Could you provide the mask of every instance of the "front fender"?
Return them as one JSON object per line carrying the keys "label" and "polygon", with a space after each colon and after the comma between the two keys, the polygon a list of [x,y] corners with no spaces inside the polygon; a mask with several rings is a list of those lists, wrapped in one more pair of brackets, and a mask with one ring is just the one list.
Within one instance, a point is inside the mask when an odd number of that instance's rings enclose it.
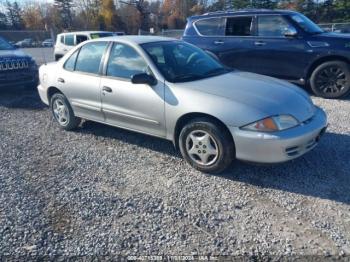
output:
{"label": "front fender", "polygon": [[229,126],[239,127],[269,116],[267,112],[264,112],[241,102],[234,101],[227,98],[205,93],[200,91],[187,89],[167,83],[165,86],[165,110],[167,134],[167,139],[172,140],[174,136],[177,121],[183,116],[192,113],[200,113],[212,116],[218,119],[228,127]]}

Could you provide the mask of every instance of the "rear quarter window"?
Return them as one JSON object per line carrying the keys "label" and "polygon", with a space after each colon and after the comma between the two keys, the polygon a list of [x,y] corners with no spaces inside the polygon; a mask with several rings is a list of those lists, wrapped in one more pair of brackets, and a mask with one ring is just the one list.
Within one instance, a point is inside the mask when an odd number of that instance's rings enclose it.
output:
{"label": "rear quarter window", "polygon": [[194,25],[199,33],[204,36],[219,36],[224,34],[223,25],[223,18],[209,18],[207,19],[202,19],[195,22],[194,21]]}

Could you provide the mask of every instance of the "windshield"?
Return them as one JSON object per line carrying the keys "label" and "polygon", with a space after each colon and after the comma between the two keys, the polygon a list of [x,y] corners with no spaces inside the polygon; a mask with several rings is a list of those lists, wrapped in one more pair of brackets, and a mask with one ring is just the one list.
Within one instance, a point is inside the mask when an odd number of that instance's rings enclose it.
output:
{"label": "windshield", "polygon": [[143,44],[141,45],[156,65],[167,81],[172,82],[187,82],[206,78],[226,73],[230,71],[205,52],[198,48],[181,41],[165,41],[161,42],[155,42]]}
{"label": "windshield", "polygon": [[299,14],[296,14],[291,16],[291,18],[305,31],[309,33],[313,33],[315,34],[324,32],[321,28],[312,21],[303,15]]}
{"label": "windshield", "polygon": [[13,46],[2,38],[0,36],[0,50],[13,50],[14,48]]}
{"label": "windshield", "polygon": [[91,39],[93,39],[105,37],[115,36],[114,35],[113,33],[92,33],[91,35],[90,33]]}

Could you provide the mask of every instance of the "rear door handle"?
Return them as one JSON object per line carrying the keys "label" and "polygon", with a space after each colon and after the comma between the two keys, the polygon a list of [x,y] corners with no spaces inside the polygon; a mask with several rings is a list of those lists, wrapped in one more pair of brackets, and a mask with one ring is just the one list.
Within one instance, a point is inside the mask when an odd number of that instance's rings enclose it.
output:
{"label": "rear door handle", "polygon": [[254,42],[254,45],[257,46],[265,46],[266,44],[266,42],[262,41],[258,41]]}
{"label": "rear door handle", "polygon": [[218,41],[214,41],[214,44],[219,45],[224,44],[224,41],[220,40],[216,40]]}
{"label": "rear door handle", "polygon": [[65,83],[65,80],[62,78],[58,78],[57,81],[61,83]]}
{"label": "rear door handle", "polygon": [[112,93],[112,88],[105,86],[102,88],[103,93],[104,92]]}

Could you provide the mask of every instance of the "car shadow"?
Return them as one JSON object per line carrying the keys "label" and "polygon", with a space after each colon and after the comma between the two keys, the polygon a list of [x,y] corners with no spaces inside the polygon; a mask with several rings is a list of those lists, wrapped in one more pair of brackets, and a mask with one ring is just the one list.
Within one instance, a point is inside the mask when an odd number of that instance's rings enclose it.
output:
{"label": "car shadow", "polygon": [[0,89],[0,107],[13,108],[33,110],[41,110],[47,107],[40,99],[38,92],[35,88],[28,88],[24,87],[20,88],[3,87],[1,88]]}
{"label": "car shadow", "polygon": [[[331,133],[326,133],[322,138],[318,146],[310,152],[300,158],[285,163],[272,165],[258,165],[250,164],[239,161],[234,161],[232,165],[228,170],[221,174],[216,176],[231,182],[235,181],[255,186],[261,188],[279,190],[302,195],[349,204],[350,204],[350,156],[349,152],[350,144],[350,135]],[[108,126],[90,121],[85,121],[78,132],[114,139],[179,158],[181,158],[180,154],[173,146],[171,142],[158,138],[152,137],[134,132]]]}
{"label": "car shadow", "polygon": [[180,154],[174,147],[171,141],[170,141],[156,137],[154,137],[131,131],[119,128],[106,125],[91,121],[84,121],[80,128],[75,131],[85,134],[91,134],[96,136],[101,137],[118,140],[126,143],[145,148],[158,152],[179,158],[181,158]]}

